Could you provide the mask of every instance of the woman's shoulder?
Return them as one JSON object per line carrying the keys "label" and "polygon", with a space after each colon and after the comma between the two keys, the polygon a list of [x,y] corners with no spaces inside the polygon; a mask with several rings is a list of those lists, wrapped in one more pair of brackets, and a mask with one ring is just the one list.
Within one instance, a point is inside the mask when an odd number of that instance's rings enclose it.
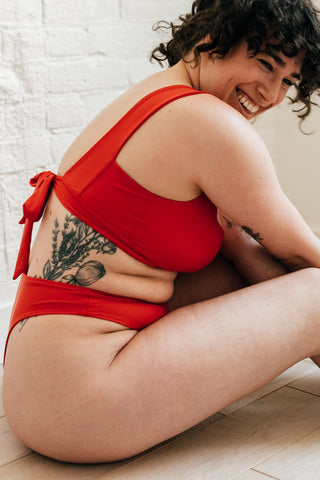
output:
{"label": "woman's shoulder", "polygon": [[185,102],[181,103],[181,109],[185,109],[184,114],[188,113],[189,118],[197,121],[208,126],[210,129],[215,127],[219,129],[221,126],[234,125],[247,131],[252,132],[253,128],[249,121],[242,116],[237,110],[217,97],[208,92],[200,91],[198,95],[194,95],[190,97],[185,98]]}
{"label": "woman's shoulder", "polygon": [[233,145],[233,151],[238,149],[246,151],[251,146],[255,145],[255,148],[266,150],[265,145],[260,135],[250,122],[235,109],[218,98],[207,92],[201,92],[201,94],[184,97],[170,105],[170,111],[173,123],[180,125],[181,136],[185,138],[188,143],[196,143],[200,149],[203,145],[207,151],[217,151],[218,145],[222,152],[225,148],[229,151]]}

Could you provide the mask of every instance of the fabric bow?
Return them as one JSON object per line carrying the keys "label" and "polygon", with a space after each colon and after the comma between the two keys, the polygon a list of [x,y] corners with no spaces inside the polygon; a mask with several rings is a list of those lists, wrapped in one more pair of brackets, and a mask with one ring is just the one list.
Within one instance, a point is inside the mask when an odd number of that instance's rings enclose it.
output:
{"label": "fabric bow", "polygon": [[33,225],[34,222],[39,221],[42,216],[47,200],[56,176],[52,171],[46,171],[38,174],[30,179],[30,185],[36,189],[33,193],[26,201],[23,205],[23,216],[19,223],[24,224],[24,228],[21,242],[13,278],[14,280],[23,273],[27,273],[31,242]]}

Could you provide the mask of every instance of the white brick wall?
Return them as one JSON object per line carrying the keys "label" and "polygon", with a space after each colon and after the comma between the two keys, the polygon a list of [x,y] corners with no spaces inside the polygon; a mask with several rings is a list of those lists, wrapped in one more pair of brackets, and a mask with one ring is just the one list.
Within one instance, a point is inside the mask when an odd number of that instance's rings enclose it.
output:
{"label": "white brick wall", "polygon": [[159,41],[158,35],[152,31],[152,24],[158,20],[177,18],[179,14],[189,10],[191,0],[85,0],[6,0],[0,2],[0,219],[0,364],[9,315],[17,284],[11,280],[22,230],[18,222],[22,213],[21,205],[32,191],[28,184],[29,178],[42,169],[56,170],[63,153],[83,127],[108,103],[131,85],[160,68],[147,62],[150,52]]}
{"label": "white brick wall", "polygon": [[[192,0],[4,0],[0,4],[0,219],[0,363],[10,309],[17,283],[11,280],[22,229],[17,223],[21,215],[21,205],[31,192],[28,182],[29,178],[42,169],[51,169],[55,171],[63,153],[79,132],[104,106],[128,87],[160,67],[148,63],[149,53],[159,41],[157,33],[152,32],[152,24],[161,19],[173,20],[190,8]],[[278,113],[271,113],[263,120],[256,123],[265,139],[275,159],[283,148],[275,127],[282,123]],[[311,222],[320,230],[319,219],[306,207]],[[290,148],[289,163],[296,150],[293,142],[288,142]],[[319,135],[313,138],[313,145],[317,144],[313,154],[319,149]],[[300,135],[296,129],[294,134],[298,140],[302,138],[307,149],[307,140]],[[314,191],[313,200],[318,195]],[[314,172],[309,175],[316,178]]]}

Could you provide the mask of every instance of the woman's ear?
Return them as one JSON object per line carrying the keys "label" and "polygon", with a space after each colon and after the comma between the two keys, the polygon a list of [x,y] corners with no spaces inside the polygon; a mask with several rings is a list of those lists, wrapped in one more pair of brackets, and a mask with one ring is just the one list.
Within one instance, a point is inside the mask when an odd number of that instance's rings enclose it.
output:
{"label": "woman's ear", "polygon": [[199,44],[206,43],[210,43],[211,41],[210,34],[207,34],[199,43]]}

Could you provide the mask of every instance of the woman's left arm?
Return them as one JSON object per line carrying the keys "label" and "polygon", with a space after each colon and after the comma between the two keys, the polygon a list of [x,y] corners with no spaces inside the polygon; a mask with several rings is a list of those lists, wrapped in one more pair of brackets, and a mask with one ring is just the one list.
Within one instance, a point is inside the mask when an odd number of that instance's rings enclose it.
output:
{"label": "woman's left arm", "polygon": [[[261,138],[253,128],[239,113],[217,100],[202,99],[207,101],[202,110],[202,124],[197,133],[197,155],[198,161],[195,165],[195,179],[198,186],[219,209],[226,213],[226,218],[250,235],[267,251],[265,252],[258,246],[252,243],[252,253],[255,249],[259,255],[266,258],[265,254],[269,252],[273,256],[279,259],[289,271],[312,267],[320,268],[320,241],[313,233],[300,214],[281,189],[269,154]],[[237,263],[243,262],[243,257],[238,254]],[[229,233],[235,235],[233,226]]]}
{"label": "woman's left arm", "polygon": [[237,269],[250,284],[258,283],[286,274],[290,272],[289,268],[269,253],[266,248],[251,236],[250,233],[234,223],[222,212],[218,210],[218,219],[220,224],[224,231],[224,237],[221,249],[221,253],[236,266]]}

